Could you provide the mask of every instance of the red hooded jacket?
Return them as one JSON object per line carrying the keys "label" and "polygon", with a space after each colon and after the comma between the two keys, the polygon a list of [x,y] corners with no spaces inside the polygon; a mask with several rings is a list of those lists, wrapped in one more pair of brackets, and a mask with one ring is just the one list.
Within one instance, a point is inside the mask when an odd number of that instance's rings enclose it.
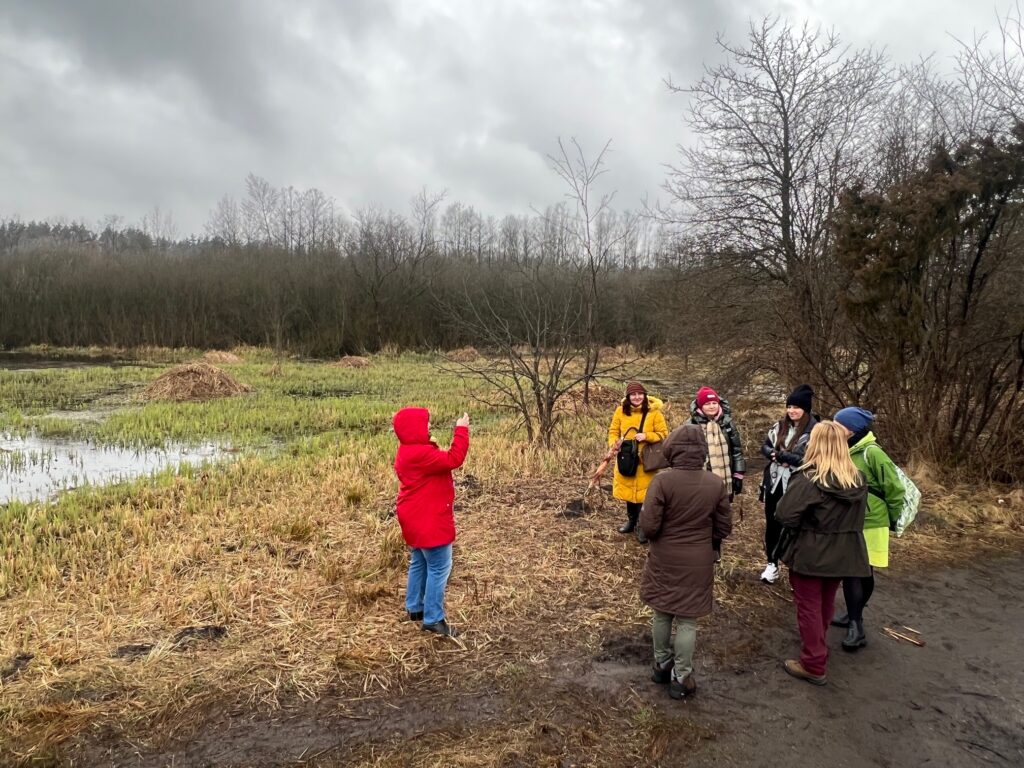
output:
{"label": "red hooded jacket", "polygon": [[393,418],[393,428],[400,442],[394,465],[400,484],[397,500],[397,516],[407,545],[416,548],[429,548],[451,544],[455,538],[453,504],[455,495],[452,471],[462,465],[469,447],[469,427],[456,427],[450,449],[444,452],[430,440],[428,425],[430,413],[426,408],[402,408]]}

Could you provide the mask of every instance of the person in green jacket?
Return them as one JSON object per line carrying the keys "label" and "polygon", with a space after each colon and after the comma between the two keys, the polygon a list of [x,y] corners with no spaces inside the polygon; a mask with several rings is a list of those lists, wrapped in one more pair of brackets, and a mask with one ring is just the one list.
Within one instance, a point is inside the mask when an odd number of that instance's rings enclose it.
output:
{"label": "person in green jacket", "polygon": [[892,460],[879,445],[871,429],[875,416],[869,411],[855,406],[840,409],[832,419],[842,426],[847,436],[852,461],[864,476],[868,485],[868,509],[865,517],[864,532],[872,574],[866,577],[844,579],[842,586],[848,614],[834,617],[832,625],[849,628],[842,643],[844,650],[855,651],[867,644],[863,620],[863,612],[874,590],[873,568],[888,567],[889,533],[897,521],[903,504],[905,491]]}

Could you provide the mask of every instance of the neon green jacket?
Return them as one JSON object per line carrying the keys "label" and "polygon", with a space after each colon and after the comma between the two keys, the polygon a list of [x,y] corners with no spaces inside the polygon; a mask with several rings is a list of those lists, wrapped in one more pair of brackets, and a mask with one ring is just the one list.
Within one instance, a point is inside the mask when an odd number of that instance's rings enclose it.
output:
{"label": "neon green jacket", "polygon": [[864,525],[865,529],[885,527],[891,528],[898,518],[902,507],[905,493],[903,485],[896,472],[895,465],[891,458],[878,446],[876,438],[870,431],[850,449],[851,459],[867,480],[869,492],[868,497],[868,506]]}

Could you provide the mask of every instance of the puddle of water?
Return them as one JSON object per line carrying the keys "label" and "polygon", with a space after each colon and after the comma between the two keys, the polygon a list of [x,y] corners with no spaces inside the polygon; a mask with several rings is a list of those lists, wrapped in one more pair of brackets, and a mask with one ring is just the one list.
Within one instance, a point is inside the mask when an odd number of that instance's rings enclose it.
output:
{"label": "puddle of water", "polygon": [[161,449],[126,448],[96,445],[88,442],[34,437],[18,437],[0,434],[0,503],[49,499],[62,491],[85,485],[104,485],[150,475],[157,471],[186,464],[196,465],[226,457],[230,453],[214,443],[197,446],[170,444]]}
{"label": "puddle of water", "polygon": [[73,355],[57,358],[37,354],[16,352],[0,352],[0,369],[12,371],[38,371],[56,369],[76,369],[102,366],[111,368],[128,367],[157,367],[156,363],[106,356],[77,356]]}

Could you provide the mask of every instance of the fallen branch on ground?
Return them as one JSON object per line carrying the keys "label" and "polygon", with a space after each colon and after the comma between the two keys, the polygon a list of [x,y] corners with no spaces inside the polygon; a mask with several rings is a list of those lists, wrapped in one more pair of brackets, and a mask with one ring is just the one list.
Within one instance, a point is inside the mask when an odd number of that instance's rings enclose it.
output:
{"label": "fallen branch on ground", "polygon": [[925,642],[900,633],[888,627],[883,627],[882,632],[894,639],[903,640],[919,647],[923,647],[927,644]]}

